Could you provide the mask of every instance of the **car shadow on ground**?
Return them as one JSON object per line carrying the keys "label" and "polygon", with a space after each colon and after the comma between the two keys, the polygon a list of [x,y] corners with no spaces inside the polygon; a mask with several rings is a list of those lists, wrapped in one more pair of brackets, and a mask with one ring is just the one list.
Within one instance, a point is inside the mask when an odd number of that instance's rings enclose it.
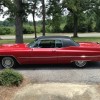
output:
{"label": "car shadow on ground", "polygon": [[[82,68],[80,68],[76,67],[74,64],[41,64],[43,65],[38,64],[34,64],[22,65],[18,65],[13,68],[13,69],[18,70],[60,70],[67,69],[65,70],[70,69],[71,70],[76,69],[80,70],[81,69],[100,69],[100,62],[91,62],[87,64],[86,67]],[[0,64],[0,69],[3,69],[1,66]]]}
{"label": "car shadow on ground", "polygon": [[82,68],[79,68],[77,67],[73,64],[49,64],[35,65],[19,65],[14,68],[14,69],[23,70],[60,70],[67,69],[65,70],[70,69],[71,70],[76,69],[80,70],[81,69],[100,69],[100,62],[91,62],[87,64],[86,67]]}

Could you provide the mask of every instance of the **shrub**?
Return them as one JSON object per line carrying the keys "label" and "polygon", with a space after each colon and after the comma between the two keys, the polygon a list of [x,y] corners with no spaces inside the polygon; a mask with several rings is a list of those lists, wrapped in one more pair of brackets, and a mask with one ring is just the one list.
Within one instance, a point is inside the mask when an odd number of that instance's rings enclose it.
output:
{"label": "shrub", "polygon": [[26,34],[30,34],[34,33],[34,28],[30,26],[24,26],[23,29],[23,33]]}
{"label": "shrub", "polygon": [[41,29],[42,27],[41,26],[37,26],[36,29],[37,33],[41,33]]}
{"label": "shrub", "polygon": [[11,29],[7,27],[0,27],[0,35],[12,34],[11,33]]}
{"label": "shrub", "polygon": [[63,32],[70,32],[68,33],[73,32],[73,24],[68,24],[64,26]]}
{"label": "shrub", "polygon": [[[52,28],[50,26],[46,26],[46,32],[48,33],[52,33]],[[43,31],[42,29],[41,31]]]}
{"label": "shrub", "polygon": [[5,69],[1,72],[0,73],[0,85],[5,86],[18,86],[22,83],[23,79],[23,77],[20,73],[13,71],[15,70],[9,69]]}

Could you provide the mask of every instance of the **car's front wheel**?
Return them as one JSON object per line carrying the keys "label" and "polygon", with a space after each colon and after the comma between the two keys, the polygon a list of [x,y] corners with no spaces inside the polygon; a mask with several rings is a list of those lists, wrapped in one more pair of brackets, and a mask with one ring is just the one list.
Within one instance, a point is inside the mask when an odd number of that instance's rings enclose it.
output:
{"label": "car's front wheel", "polygon": [[2,67],[6,68],[10,68],[14,67],[15,63],[15,62],[14,58],[10,57],[3,57],[1,61],[1,63]]}
{"label": "car's front wheel", "polygon": [[87,62],[88,61],[76,61],[74,62],[77,67],[82,68],[86,66]]}

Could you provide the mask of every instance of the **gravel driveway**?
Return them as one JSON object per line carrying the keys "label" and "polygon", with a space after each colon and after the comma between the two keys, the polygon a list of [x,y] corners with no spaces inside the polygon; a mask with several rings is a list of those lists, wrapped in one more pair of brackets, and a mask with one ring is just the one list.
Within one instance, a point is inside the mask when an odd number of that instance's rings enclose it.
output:
{"label": "gravel driveway", "polygon": [[[96,63],[90,63],[86,68],[82,69],[75,68],[74,66],[70,64],[62,65],[23,65],[16,68],[14,69],[17,71],[30,78],[32,83],[39,83],[37,84],[30,84],[27,86],[18,91],[12,100],[27,100],[28,97],[28,100],[100,100],[100,62]],[[73,96],[68,95],[68,93],[72,95]]]}
{"label": "gravel driveway", "polygon": [[92,63],[88,64],[86,68],[80,69],[78,68],[74,68],[73,65],[69,64],[65,65],[26,65],[20,66],[14,69],[20,72],[24,75],[30,78],[32,79],[30,80],[34,83],[49,82],[54,82],[69,83],[84,83],[91,84],[100,83],[100,62],[96,63]]}

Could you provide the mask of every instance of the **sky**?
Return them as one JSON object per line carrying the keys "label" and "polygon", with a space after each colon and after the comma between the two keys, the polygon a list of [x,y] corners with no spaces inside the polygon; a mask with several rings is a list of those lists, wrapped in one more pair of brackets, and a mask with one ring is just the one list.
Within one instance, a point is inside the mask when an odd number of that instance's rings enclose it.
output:
{"label": "sky", "polygon": [[[0,21],[3,21],[9,17],[10,16],[4,16],[3,18],[3,15],[0,15]],[[32,21],[32,15],[31,14],[28,16],[28,20],[31,21]],[[40,20],[40,18],[36,17],[35,19],[36,21]],[[8,10],[6,8],[3,9]]]}
{"label": "sky", "polygon": [[[4,16],[0,14],[0,21],[4,21],[8,16],[2,17]],[[8,9],[5,7],[4,10],[5,11]]]}
{"label": "sky", "polygon": [[[28,17],[28,21],[32,21],[33,19],[32,20],[32,16],[31,13]],[[40,18],[36,17],[35,18],[36,21],[40,20]]]}
{"label": "sky", "polygon": [[[4,16],[3,18],[3,15],[0,15],[0,21],[4,21],[5,19],[9,17],[10,16]],[[31,13],[28,17],[28,21],[33,21],[33,20]],[[36,21],[41,20],[40,18],[36,17],[35,18]],[[4,11],[8,10],[6,9],[8,8],[4,7]],[[45,4],[47,1],[48,0],[45,0]],[[61,0],[61,1],[62,1],[63,0]],[[68,13],[68,12],[67,11],[67,13]]]}
{"label": "sky", "polygon": [[[2,17],[4,16],[2,15],[0,15],[0,21],[4,21],[5,19],[9,17],[9,16]],[[28,20],[31,21],[33,20],[31,13],[28,17]],[[36,17],[35,18],[36,21],[41,20],[40,18]],[[4,7],[4,11],[8,10],[6,9],[8,8]],[[45,4],[46,2],[48,0],[45,0]]]}

